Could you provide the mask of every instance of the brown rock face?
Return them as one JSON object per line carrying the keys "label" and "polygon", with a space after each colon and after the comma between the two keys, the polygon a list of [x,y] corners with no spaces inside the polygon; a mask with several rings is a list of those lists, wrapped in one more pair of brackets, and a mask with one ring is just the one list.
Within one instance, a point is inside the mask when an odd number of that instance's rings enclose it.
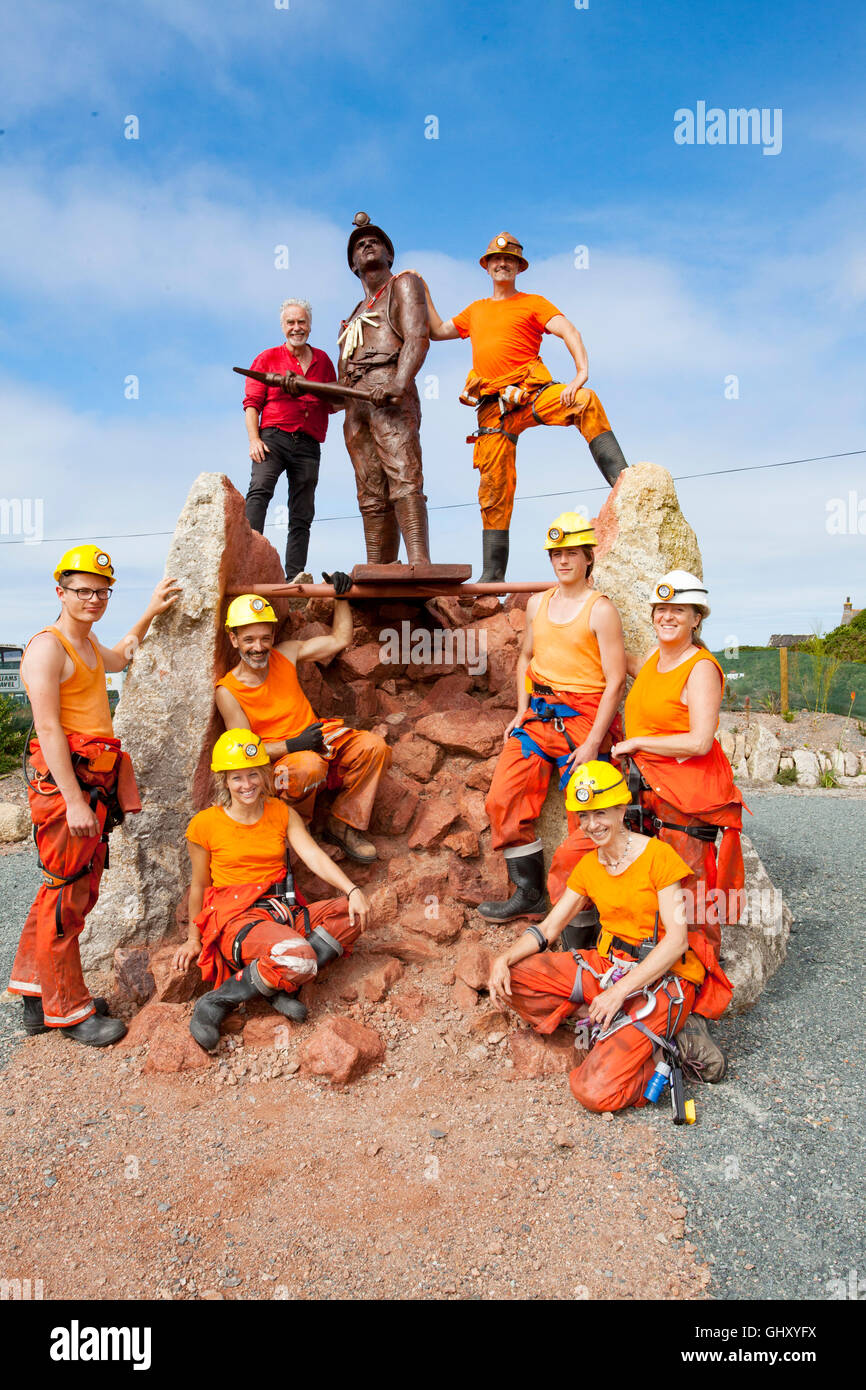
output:
{"label": "brown rock face", "polygon": [[154,980],[156,997],[161,1002],[184,1002],[205,991],[200,972],[194,963],[189,966],[186,971],[178,972],[172,967],[172,958],[177,948],[175,944],[165,944],[150,953],[150,971]]}
{"label": "brown rock face", "polygon": [[392,834],[396,836],[402,835],[410,824],[419,804],[419,795],[412,782],[403,777],[399,778],[388,772],[381,780],[379,785],[370,828],[374,834]]}
{"label": "brown rock face", "polygon": [[463,710],[450,713],[432,714],[418,721],[415,732],[454,753],[467,753],[484,758],[491,756],[500,747],[504,730],[511,718],[503,713],[482,710],[478,713]]}
{"label": "brown rock face", "polygon": [[400,915],[401,925],[408,931],[425,935],[438,942],[452,941],[459,935],[464,923],[464,912],[462,907],[455,903],[447,901],[428,905],[414,904],[407,910],[403,910]]}
{"label": "brown rock face", "polygon": [[114,952],[113,965],[117,991],[121,998],[130,1000],[139,1006],[144,1004],[155,992],[155,982],[149,967],[149,954],[146,948],[129,948],[121,947]]}
{"label": "brown rock face", "polygon": [[383,1059],[385,1054],[384,1042],[375,1031],[347,1018],[329,1017],[319,1024],[299,1055],[302,1076],[322,1077],[335,1084],[346,1084]]}
{"label": "brown rock face", "polygon": [[494,955],[484,943],[469,943],[460,948],[454,962],[455,975],[476,991],[486,990]]}
{"label": "brown rock face", "polygon": [[189,1031],[189,1011],[182,1004],[170,1004],[153,1000],[141,1010],[131,1023],[121,1048],[132,1048],[147,1042],[148,1054],[142,1072],[175,1072],[209,1066],[209,1056],[196,1044]]}
{"label": "brown rock face", "polygon": [[442,759],[442,751],[433,743],[410,731],[399,737],[392,750],[393,764],[412,777],[423,783],[429,781]]}
{"label": "brown rock face", "polygon": [[466,674],[461,672],[440,677],[432,686],[429,691],[413,712],[418,717],[424,717],[429,714],[458,709],[473,709],[476,703],[468,693],[472,685],[471,678]]}
{"label": "brown rock face", "polygon": [[181,1005],[162,1003],[153,999],[135,1015],[121,1044],[121,1049],[136,1047],[149,1041],[160,1027],[172,1020],[186,1019],[188,1011]]}
{"label": "brown rock face", "polygon": [[511,1079],[533,1079],[551,1076],[570,1071],[581,1063],[586,1054],[575,1049],[573,1036],[558,1032],[548,1037],[543,1037],[525,1028],[513,1032],[508,1039],[508,1047],[514,1064]]}
{"label": "brown rock face", "polygon": [[410,849],[428,849],[440,842],[445,834],[459,817],[459,807],[444,797],[432,797],[420,805],[411,827],[408,841]]}

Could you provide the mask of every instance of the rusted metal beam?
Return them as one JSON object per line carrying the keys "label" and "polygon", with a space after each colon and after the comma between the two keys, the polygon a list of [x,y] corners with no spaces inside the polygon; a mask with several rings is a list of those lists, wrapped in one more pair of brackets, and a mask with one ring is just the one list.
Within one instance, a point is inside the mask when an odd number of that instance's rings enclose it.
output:
{"label": "rusted metal beam", "polygon": [[[473,597],[490,595],[501,596],[516,593],[532,593],[541,592],[551,587],[552,583],[549,577],[546,581],[528,582],[524,581],[480,583],[459,583],[371,584],[355,585],[341,597],[351,600],[376,599],[416,599],[422,602],[438,596]],[[265,598],[278,597],[335,597],[333,586],[323,583],[291,585],[267,583],[240,588],[235,586],[226,590],[226,597],[234,597],[242,593],[255,593]]]}

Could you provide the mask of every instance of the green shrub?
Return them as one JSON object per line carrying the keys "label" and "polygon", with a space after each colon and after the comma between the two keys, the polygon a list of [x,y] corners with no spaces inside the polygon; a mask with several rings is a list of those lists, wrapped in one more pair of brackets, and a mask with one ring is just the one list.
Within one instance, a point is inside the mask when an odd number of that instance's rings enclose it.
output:
{"label": "green shrub", "polygon": [[792,710],[788,709],[782,713],[782,718],[785,722],[790,723],[794,722],[795,714]]}
{"label": "green shrub", "polygon": [[795,784],[797,780],[797,768],[793,766],[788,768],[780,769],[775,776],[775,782],[781,785],[786,786]]}
{"label": "green shrub", "polygon": [[10,772],[18,763],[22,753],[29,723],[29,711],[9,696],[0,695],[0,773]]}
{"label": "green shrub", "polygon": [[834,770],[831,767],[821,772],[819,779],[819,784],[822,788],[831,789],[838,787],[838,784]]}
{"label": "green shrub", "polygon": [[830,632],[825,639],[827,652],[841,662],[866,662],[866,609],[855,617],[850,624],[841,624]]}

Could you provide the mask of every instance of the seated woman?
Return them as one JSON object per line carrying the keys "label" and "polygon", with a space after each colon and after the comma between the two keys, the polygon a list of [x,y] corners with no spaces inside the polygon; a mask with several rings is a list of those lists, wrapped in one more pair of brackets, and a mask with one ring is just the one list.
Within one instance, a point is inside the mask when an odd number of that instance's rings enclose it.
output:
{"label": "seated woman", "polygon": [[[598,847],[583,857],[570,876],[565,893],[541,924],[529,927],[515,944],[494,961],[489,982],[490,993],[500,1007],[513,1007],[538,1033],[547,1034],[586,1005],[594,1036],[589,1055],[570,1075],[571,1092],[587,1109],[598,1112],[645,1105],[644,1092],[653,1070],[654,1039],[678,1035],[699,999],[715,1018],[730,1000],[732,989],[700,933],[688,933],[680,885],[690,870],[673,849],[659,840],[628,830],[623,821],[630,798],[623,774],[611,764],[595,761],[582,765],[569,782],[566,805],[579,813],[581,828]],[[549,950],[575,912],[585,908],[590,898],[598,908],[602,930],[596,949],[554,953]]]}
{"label": "seated woman", "polygon": [[[349,949],[367,924],[370,907],[363,893],[314,842],[296,811],[271,795],[270,758],[258,737],[246,728],[224,732],[214,747],[211,766],[220,784],[222,805],[213,805],[194,816],[186,831],[192,868],[188,940],[174,955],[175,968],[184,969],[196,958],[204,980],[214,980],[215,988],[197,1001],[189,1027],[194,1039],[208,1051],[217,1046],[224,1017],[241,1003],[263,995],[285,1016],[302,1022],[307,1010],[293,995],[331,961]],[[291,875],[289,848],[317,875],[346,896],[305,906],[296,904]]]}

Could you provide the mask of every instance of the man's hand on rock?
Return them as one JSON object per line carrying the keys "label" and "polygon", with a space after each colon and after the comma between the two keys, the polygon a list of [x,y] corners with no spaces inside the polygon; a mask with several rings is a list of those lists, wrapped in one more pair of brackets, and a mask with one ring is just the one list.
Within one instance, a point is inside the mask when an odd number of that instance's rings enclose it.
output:
{"label": "man's hand on rock", "polygon": [[197,958],[201,950],[201,943],[189,939],[178,947],[172,959],[172,970],[184,973]]}

